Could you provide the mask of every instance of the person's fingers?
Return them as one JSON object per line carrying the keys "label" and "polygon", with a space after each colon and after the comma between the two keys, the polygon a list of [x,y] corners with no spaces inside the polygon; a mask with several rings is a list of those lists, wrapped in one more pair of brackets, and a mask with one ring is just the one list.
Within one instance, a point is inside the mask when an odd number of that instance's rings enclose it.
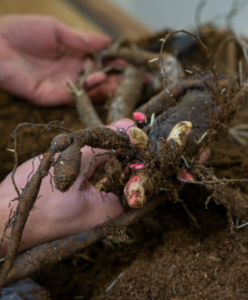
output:
{"label": "person's fingers", "polygon": [[85,231],[86,230],[92,228],[105,222],[109,222],[112,219],[116,218],[121,215],[124,211],[123,207],[120,202],[117,196],[112,193],[98,192],[95,187],[90,184],[86,180],[82,182],[80,189],[81,197],[87,200],[88,212],[84,216],[83,220],[80,218]]}
{"label": "person's fingers", "polygon": [[71,28],[61,22],[60,22],[56,20],[55,22],[55,26],[56,34],[58,38],[58,40],[70,50],[75,51],[80,51],[86,54],[93,52],[93,51],[102,49],[108,47],[111,42],[111,38],[105,35],[101,34],[96,34],[83,32],[73,28]]}
{"label": "person's fingers", "polygon": [[123,79],[123,75],[110,75],[102,82],[98,85],[94,86],[93,88],[88,90],[87,93],[91,100],[95,103],[100,103],[105,101],[110,95],[114,95],[117,90],[118,86],[122,83]]}
{"label": "person's fingers", "polygon": [[58,84],[48,80],[44,80],[41,84],[36,90],[33,96],[30,100],[35,104],[41,106],[55,106],[60,105],[69,104],[73,102],[73,95],[67,90],[66,83],[64,83],[64,85],[58,83]]}
{"label": "person's fingers", "polygon": [[[93,86],[88,86],[87,94],[94,103],[100,103],[106,100],[109,96],[110,95],[114,95],[124,79],[123,74],[117,74],[115,75],[110,75],[105,78],[106,79],[98,82],[100,83]],[[148,73],[146,73],[144,81],[144,84],[151,84],[152,80],[152,76]]]}
{"label": "person's fingers", "polygon": [[107,79],[107,75],[105,73],[97,71],[98,72],[95,72],[89,75],[89,76],[85,82],[84,87],[86,89],[90,89],[97,85],[98,85]]}
{"label": "person's fingers", "polygon": [[[83,180],[86,179],[88,180],[91,177],[98,166],[103,163],[111,156],[107,155],[109,154],[103,155],[100,154],[107,153],[111,153],[111,151],[102,149],[94,149],[94,151],[91,147],[85,146],[85,147],[81,149],[82,155],[82,162],[80,172],[80,174],[77,179],[75,183],[78,186],[80,186]],[[105,127],[107,127],[112,129],[115,131],[120,130],[124,130],[128,133],[130,128],[133,126],[134,123],[135,122],[129,119],[121,119]]]}

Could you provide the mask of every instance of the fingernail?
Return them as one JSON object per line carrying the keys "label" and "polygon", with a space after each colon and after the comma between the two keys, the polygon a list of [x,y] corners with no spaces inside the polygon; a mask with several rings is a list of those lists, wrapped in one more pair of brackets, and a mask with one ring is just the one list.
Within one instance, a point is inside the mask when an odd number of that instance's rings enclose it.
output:
{"label": "fingernail", "polygon": [[133,115],[134,119],[138,121],[140,123],[147,122],[147,118],[146,118],[145,114],[144,114],[140,112],[134,112]]}
{"label": "fingernail", "polygon": [[147,180],[148,179],[144,176],[140,175],[135,175],[129,180],[124,189],[124,193],[125,193],[128,205],[132,208],[140,208],[144,206],[146,202],[145,191],[144,186]]}
{"label": "fingernail", "polygon": [[146,148],[148,143],[148,136],[140,129],[136,127],[132,127],[130,130],[129,135],[130,142],[133,144],[135,144],[141,148]]}

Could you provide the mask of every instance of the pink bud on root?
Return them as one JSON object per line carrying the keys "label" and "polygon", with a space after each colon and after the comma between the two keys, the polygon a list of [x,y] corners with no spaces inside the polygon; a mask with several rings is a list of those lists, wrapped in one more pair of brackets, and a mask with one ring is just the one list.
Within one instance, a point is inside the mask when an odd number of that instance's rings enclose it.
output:
{"label": "pink bud on root", "polygon": [[181,146],[183,145],[183,142],[181,138],[181,134],[185,131],[188,136],[192,128],[192,123],[188,121],[184,121],[175,125],[172,129],[167,139],[167,141],[172,139]]}
{"label": "pink bud on root", "polygon": [[125,193],[128,205],[132,208],[140,208],[144,206],[146,202],[145,192],[144,185],[147,179],[144,176],[140,175],[135,175],[129,180],[124,189],[124,193]]}
{"label": "pink bud on root", "polygon": [[133,115],[134,119],[138,121],[140,123],[148,121],[147,120],[146,116],[144,116],[146,115],[140,112],[134,112]]}
{"label": "pink bud on root", "polygon": [[207,148],[204,148],[200,155],[199,160],[199,164],[201,165],[208,159],[211,154],[211,151],[209,147],[205,147]]}
{"label": "pink bud on root", "polygon": [[137,170],[140,169],[144,168],[144,164],[140,163],[133,163],[135,164],[131,164],[129,167],[129,168]]}
{"label": "pink bud on root", "polygon": [[184,171],[181,173],[182,179],[184,179],[190,181],[195,181],[193,177],[190,173]]}
{"label": "pink bud on root", "polygon": [[129,172],[129,168],[127,167],[125,167],[124,172],[128,173]]}
{"label": "pink bud on root", "polygon": [[130,142],[133,144],[135,144],[141,148],[146,148],[148,143],[148,136],[140,129],[136,127],[132,127],[130,130],[129,135]]}

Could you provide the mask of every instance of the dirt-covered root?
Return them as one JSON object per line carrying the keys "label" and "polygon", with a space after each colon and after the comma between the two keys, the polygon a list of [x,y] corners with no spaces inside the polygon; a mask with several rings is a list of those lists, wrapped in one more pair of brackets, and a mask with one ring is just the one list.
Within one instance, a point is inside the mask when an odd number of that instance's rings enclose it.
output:
{"label": "dirt-covered root", "polygon": [[81,157],[80,146],[77,144],[72,144],[59,155],[54,165],[54,180],[57,189],[63,192],[67,191],[72,185],[75,181],[78,175],[79,175],[81,163]]}
{"label": "dirt-covered root", "polygon": [[126,68],[124,74],[124,80],[118,89],[117,93],[111,101],[107,118],[107,123],[109,124],[122,118],[131,118],[134,110],[139,100],[141,95],[145,77],[145,68],[141,66],[139,67],[129,64]]}
{"label": "dirt-covered root", "polygon": [[36,273],[47,266],[51,266],[51,265],[69,257],[93,243],[104,238],[112,233],[113,229],[117,231],[121,228],[128,226],[137,221],[148,213],[155,209],[165,201],[167,197],[162,197],[159,199],[151,201],[141,209],[137,210],[133,210],[113,221],[115,223],[108,225],[104,224],[103,226],[95,228],[80,234],[37,246],[30,249],[19,254],[15,260],[13,268],[4,282],[4,286],[12,283]]}
{"label": "dirt-covered root", "polygon": [[18,252],[22,236],[22,233],[30,212],[33,208],[33,207],[38,195],[42,179],[47,175],[53,161],[53,158],[56,152],[63,150],[69,146],[71,142],[70,136],[66,135],[59,135],[59,138],[54,139],[51,146],[44,156],[37,170],[33,175],[26,185],[23,191],[20,196],[19,201],[17,206],[14,220],[12,224],[11,236],[8,247],[7,252],[3,266],[0,277],[0,295],[5,280],[13,266],[14,260]]}
{"label": "dirt-covered root", "polygon": [[81,94],[77,96],[75,96],[76,100],[76,105],[79,116],[82,123],[85,128],[90,127],[92,127],[104,125],[97,113],[90,99],[87,94],[84,90],[81,90]]}
{"label": "dirt-covered root", "polygon": [[171,189],[180,188],[181,183],[177,181],[177,177],[180,171],[178,167],[181,157],[184,153],[188,135],[191,129],[191,123],[186,121],[175,125],[171,132],[166,139],[162,138],[156,142],[155,140],[149,140],[147,136],[141,129],[134,127],[130,130],[130,140],[133,142],[131,151],[123,155],[120,160],[113,158],[108,161],[105,167],[106,182],[102,183],[100,189],[106,192],[111,192],[117,195],[131,208],[138,208],[143,207],[147,200],[157,196],[161,187]]}
{"label": "dirt-covered root", "polygon": [[72,186],[76,179],[80,171],[81,161],[81,154],[80,149],[85,146],[90,146],[93,148],[108,149],[121,149],[130,148],[130,143],[129,138],[125,131],[117,132],[111,129],[103,127],[93,127],[73,133],[69,136],[73,142],[70,147],[61,152],[56,161],[54,167],[54,180],[56,184],[56,188],[62,192],[66,191]]}

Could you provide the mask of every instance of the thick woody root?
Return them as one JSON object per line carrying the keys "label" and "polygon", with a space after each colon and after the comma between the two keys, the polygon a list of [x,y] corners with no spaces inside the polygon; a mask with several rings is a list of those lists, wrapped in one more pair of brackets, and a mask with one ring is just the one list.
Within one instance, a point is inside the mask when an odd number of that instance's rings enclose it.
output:
{"label": "thick woody root", "polygon": [[82,123],[85,128],[90,127],[92,127],[104,125],[94,108],[94,107],[90,99],[85,91],[82,91],[81,95],[77,96],[76,97],[76,105],[79,116]]}
{"label": "thick woody root", "polygon": [[[72,256],[77,252],[81,250],[95,242],[100,240],[106,237],[110,234],[111,226],[103,226],[101,227],[97,227],[83,233],[58,240],[37,246],[19,254],[16,259],[13,268],[6,279],[3,285],[7,285],[32,275],[44,268]],[[115,231],[119,228],[128,226],[137,221],[151,211],[156,208],[166,200],[165,196],[159,199],[151,201],[141,209],[137,210],[133,210],[114,221]]]}
{"label": "thick woody root", "polygon": [[62,134],[54,138],[54,139],[50,148],[46,153],[41,161],[40,165],[35,173],[25,187],[20,197],[18,205],[16,211],[15,217],[12,225],[11,236],[8,247],[0,278],[0,294],[2,289],[4,282],[9,272],[12,268],[14,261],[20,245],[23,230],[30,212],[33,208],[35,202],[37,198],[42,179],[47,175],[53,161],[53,157],[55,153],[62,150],[66,148],[70,145],[71,141],[68,135]]}
{"label": "thick woody root", "polygon": [[162,112],[167,110],[169,106],[170,107],[175,105],[180,97],[181,96],[185,94],[189,89],[202,89],[206,88],[206,86],[202,81],[198,80],[190,80],[186,81],[182,81],[171,86],[168,90],[164,89],[158,94],[152,98],[146,103],[137,109],[138,110],[135,111],[144,113],[148,119],[150,118],[153,113],[157,115]]}
{"label": "thick woody root", "polygon": [[70,136],[73,142],[69,148],[61,152],[56,161],[54,167],[54,180],[56,184],[56,188],[62,192],[66,191],[72,186],[76,179],[80,171],[81,160],[81,156],[80,149],[85,146],[90,146],[93,148],[97,148],[109,150],[110,149],[124,149],[130,147],[129,137],[124,131],[116,132],[111,129],[103,127],[95,127],[75,132]]}
{"label": "thick woody root", "polygon": [[145,67],[136,67],[130,64],[126,68],[124,74],[124,81],[118,89],[117,93],[111,102],[109,109],[107,120],[108,124],[118,120],[122,118],[131,118],[133,112],[139,100],[141,95],[144,82],[145,74]]}
{"label": "thick woody root", "polygon": [[76,85],[69,79],[68,78],[67,83],[75,97],[76,107],[82,123],[85,128],[90,127],[99,126],[103,125],[102,121],[101,120],[96,112],[90,99],[85,91],[82,87],[84,82],[89,74],[87,73],[90,73],[86,71],[83,77],[80,77]]}
{"label": "thick woody root", "polygon": [[176,59],[173,55],[164,52],[160,55],[159,53],[155,53],[142,50],[133,50],[129,48],[123,48],[125,47],[114,50],[103,50],[100,54],[103,61],[105,61],[117,58],[123,59],[132,64],[139,66],[143,66],[150,72],[161,71],[161,66],[159,62],[159,56],[161,56],[161,62],[166,74],[170,80],[171,84],[178,82],[180,78],[184,77],[184,72],[180,63]]}
{"label": "thick woody root", "polygon": [[80,171],[81,161],[81,157],[80,146],[77,144],[72,144],[60,154],[56,161],[54,165],[54,170],[55,168],[54,175],[55,173],[54,180],[56,185],[56,189],[65,191],[69,188],[67,188],[68,182],[75,182],[76,179]]}

